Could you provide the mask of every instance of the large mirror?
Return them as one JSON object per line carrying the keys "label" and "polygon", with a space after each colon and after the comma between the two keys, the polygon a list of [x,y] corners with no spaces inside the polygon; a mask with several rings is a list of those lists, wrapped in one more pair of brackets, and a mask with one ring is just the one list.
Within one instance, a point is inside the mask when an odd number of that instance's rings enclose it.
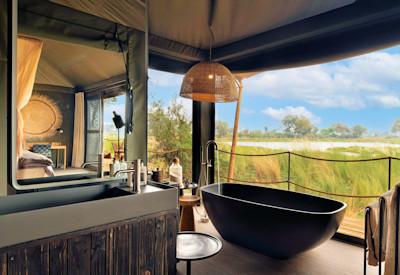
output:
{"label": "large mirror", "polygon": [[[125,132],[126,78],[123,53],[95,48],[82,45],[35,36],[27,36],[19,33],[17,45],[18,49],[17,61],[18,65],[17,87],[19,96],[16,103],[17,107],[17,158],[18,164],[16,175],[19,184],[24,185],[35,183],[96,177],[99,169],[99,155],[103,156],[101,161],[105,174],[109,171],[110,163],[124,159]],[[119,117],[123,125],[114,123],[114,117]]]}
{"label": "large mirror", "polygon": [[128,168],[128,160],[141,159],[146,165],[147,159],[147,59],[148,53],[145,20],[145,5],[139,1],[134,1],[132,5],[128,5],[130,24],[109,15],[106,10],[121,11],[126,8],[111,1],[97,13],[92,9],[98,4],[86,1],[86,5],[77,7],[75,1],[41,1],[19,0],[13,3],[18,12],[12,15],[17,24],[13,25],[13,52],[12,64],[15,69],[12,73],[11,111],[8,116],[8,122],[10,126],[8,160],[11,166],[7,175],[9,179],[9,194],[99,182],[98,177],[102,181],[114,180],[106,177],[111,176],[126,178],[127,174],[117,175],[114,171]]}

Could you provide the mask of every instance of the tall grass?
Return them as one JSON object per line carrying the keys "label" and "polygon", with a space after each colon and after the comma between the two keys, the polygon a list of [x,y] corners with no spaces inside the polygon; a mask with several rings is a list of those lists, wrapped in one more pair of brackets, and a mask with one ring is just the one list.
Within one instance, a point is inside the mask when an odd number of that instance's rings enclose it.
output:
{"label": "tall grass", "polygon": [[[291,155],[290,170],[290,180],[295,183],[313,189],[331,193],[350,195],[380,195],[388,190],[388,180],[389,164],[388,160],[382,160],[366,162],[330,162],[303,158],[295,155]],[[288,154],[283,155],[262,157],[257,156],[251,157],[237,156],[234,169],[235,173],[234,178],[252,183],[283,181],[288,180]],[[320,158],[341,160],[364,159],[383,157],[389,156],[400,157],[400,151],[395,149],[386,149],[386,150],[355,147],[353,148],[337,148],[326,151],[296,151],[300,154]],[[346,216],[362,219],[365,206],[377,199],[351,198],[332,196],[310,191],[298,186],[291,185],[291,190],[319,195],[345,201],[348,205]],[[238,146],[235,152],[247,154],[266,154],[279,152],[275,150],[256,147]],[[392,160],[392,173],[391,187],[400,180],[400,161]],[[228,175],[229,154],[220,153],[220,162],[221,175]],[[269,187],[286,189],[288,184],[269,185]],[[223,144],[220,148],[226,151],[230,151],[230,145]]]}

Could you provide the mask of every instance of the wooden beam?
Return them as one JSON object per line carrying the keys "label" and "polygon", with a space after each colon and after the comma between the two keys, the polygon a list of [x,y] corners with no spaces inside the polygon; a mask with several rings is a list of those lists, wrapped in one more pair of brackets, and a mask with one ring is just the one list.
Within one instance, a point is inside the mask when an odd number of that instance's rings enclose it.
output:
{"label": "wooden beam", "polygon": [[234,170],[235,160],[236,154],[235,156],[237,142],[238,134],[238,128],[240,117],[240,111],[242,95],[243,88],[242,79],[239,79],[239,95],[237,103],[235,118],[232,141],[231,148],[231,152],[229,165],[228,178],[228,182],[232,182],[232,178],[234,177]]}

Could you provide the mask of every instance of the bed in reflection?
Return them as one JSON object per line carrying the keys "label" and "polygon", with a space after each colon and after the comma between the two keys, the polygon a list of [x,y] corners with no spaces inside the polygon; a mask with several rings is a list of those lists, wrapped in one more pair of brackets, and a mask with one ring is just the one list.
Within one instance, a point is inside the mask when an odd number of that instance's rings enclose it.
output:
{"label": "bed in reflection", "polygon": [[55,176],[55,174],[52,166],[54,162],[49,158],[42,154],[33,152],[24,149],[22,156],[19,158],[18,162],[17,179],[38,178],[44,177]]}

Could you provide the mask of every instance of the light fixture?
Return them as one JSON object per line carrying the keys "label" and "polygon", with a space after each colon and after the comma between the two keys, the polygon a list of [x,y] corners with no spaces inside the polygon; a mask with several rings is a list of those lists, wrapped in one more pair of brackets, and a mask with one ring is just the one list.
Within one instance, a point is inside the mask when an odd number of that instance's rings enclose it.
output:
{"label": "light fixture", "polygon": [[125,126],[125,124],[121,116],[114,111],[113,112],[113,119],[112,117],[115,126],[117,129],[117,152],[114,152],[114,157],[119,160],[120,158],[120,150],[121,152],[120,143],[120,129]]}
{"label": "light fixture", "polygon": [[238,100],[239,94],[235,76],[230,71],[230,70],[220,63],[212,62],[211,54],[213,35],[212,30],[210,25],[210,37],[209,62],[200,62],[189,69],[183,79],[179,96],[191,99],[195,101],[209,102],[213,103],[222,102],[232,102]]}

